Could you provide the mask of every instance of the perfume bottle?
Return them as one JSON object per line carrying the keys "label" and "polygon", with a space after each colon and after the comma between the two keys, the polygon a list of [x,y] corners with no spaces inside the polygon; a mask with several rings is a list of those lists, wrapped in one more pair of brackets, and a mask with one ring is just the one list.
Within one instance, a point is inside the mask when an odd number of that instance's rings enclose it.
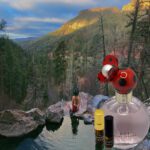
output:
{"label": "perfume bottle", "polygon": [[105,116],[109,115],[113,116],[114,120],[114,147],[120,149],[127,149],[132,148],[142,141],[144,139],[148,132],[150,126],[150,122],[147,110],[144,104],[137,98],[132,95],[132,90],[136,87],[137,81],[135,72],[130,68],[127,68],[119,69],[118,65],[118,61],[116,57],[112,55],[107,55],[103,62],[103,65],[102,70],[98,75],[98,79],[102,82],[111,82],[113,86],[115,89],[115,96],[111,98],[103,104],[102,108],[100,109],[104,110]]}
{"label": "perfume bottle", "polygon": [[103,149],[104,147],[104,111],[99,109],[96,109],[94,115],[94,123],[95,133],[96,147],[100,149]]}
{"label": "perfume bottle", "polygon": [[113,120],[113,116],[108,115],[110,116],[105,116],[105,146],[108,150],[109,147],[110,149],[113,148],[114,142],[114,132],[113,134],[114,130],[114,126],[113,128],[114,125]]}

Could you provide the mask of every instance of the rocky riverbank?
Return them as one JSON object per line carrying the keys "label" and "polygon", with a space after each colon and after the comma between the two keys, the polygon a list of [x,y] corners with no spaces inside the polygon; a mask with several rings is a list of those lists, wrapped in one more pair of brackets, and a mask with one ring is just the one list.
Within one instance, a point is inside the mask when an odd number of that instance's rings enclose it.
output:
{"label": "rocky riverbank", "polygon": [[[72,106],[70,101],[66,101],[68,102],[59,102],[53,105],[49,106],[45,112],[43,112],[39,109],[38,108],[34,108],[28,111],[16,110],[5,110],[0,112],[0,136],[9,138],[16,137],[22,137],[27,135],[34,131],[40,127],[47,125],[45,124],[57,123],[57,124],[61,123],[64,116],[66,115],[70,115],[70,110]],[[80,108],[78,112],[74,114],[75,116],[80,118],[83,119],[85,124],[90,124],[93,122],[94,118],[93,119],[93,114],[96,108],[100,108],[101,106],[108,98],[107,96],[99,95],[94,96],[94,97],[88,94],[89,93],[80,92],[81,104]],[[148,107],[149,115],[150,113],[150,107]]]}
{"label": "rocky riverbank", "polygon": [[[46,123],[61,123],[62,120],[64,116],[65,115],[69,114],[71,107],[71,101],[67,102],[59,102],[53,105],[49,106],[45,112],[43,112],[39,109],[38,108],[34,108],[28,111],[16,110],[5,110],[0,112],[0,136],[3,137],[9,138],[18,137],[22,137],[27,135],[36,130],[38,127],[45,126]],[[88,103],[90,102],[93,97],[86,93],[82,92],[80,93],[81,101],[81,107],[79,112],[74,115],[78,116],[83,117],[83,115],[87,110]]]}

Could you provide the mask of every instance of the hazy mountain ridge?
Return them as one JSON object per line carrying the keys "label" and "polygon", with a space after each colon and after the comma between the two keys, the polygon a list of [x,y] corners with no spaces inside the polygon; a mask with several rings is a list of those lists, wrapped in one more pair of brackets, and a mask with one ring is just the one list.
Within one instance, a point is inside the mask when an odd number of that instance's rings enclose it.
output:
{"label": "hazy mountain ridge", "polygon": [[[121,32],[117,34],[125,34],[126,30],[125,26],[127,21],[126,12],[133,11],[136,0],[131,0],[131,2],[124,6],[123,6],[121,10],[116,7],[105,7],[107,8],[100,7],[88,9],[80,11],[78,15],[74,18],[70,20],[60,27],[60,28],[53,32],[49,33],[46,35],[42,37],[35,40],[30,41],[21,43],[21,44],[25,49],[32,50],[43,50],[50,51],[54,49],[59,41],[64,40],[68,42],[68,40],[75,39],[77,38],[79,34],[81,35],[80,39],[83,41],[83,39],[81,38],[84,34],[85,36],[84,41],[86,41],[86,39],[90,40],[99,33],[99,31],[98,27],[100,23],[100,16],[103,15],[104,19],[104,28],[106,35],[106,41],[107,39],[107,35],[109,35],[113,34],[111,30],[115,30],[110,28],[112,27],[112,26],[118,30],[118,31],[115,32]],[[149,0],[140,0],[144,3],[142,3],[142,8],[144,9],[150,7],[150,3]],[[108,37],[110,41],[111,43],[111,39]],[[72,43],[77,43],[74,40],[74,42]],[[81,34],[82,32],[83,34],[82,36]],[[81,43],[85,44],[84,42]],[[75,48],[76,46],[76,44],[75,44]],[[74,48],[74,44],[73,45]]]}
{"label": "hazy mountain ridge", "polygon": [[[55,31],[46,35],[45,36],[33,41],[26,43],[26,41],[23,45],[24,48],[32,50],[46,50],[51,51],[59,41],[63,39],[67,41],[67,40],[71,41],[71,40],[79,38],[82,41],[87,41],[88,44],[89,42],[90,41],[94,39],[92,38],[98,34],[99,34],[100,16],[103,15],[105,27],[105,33],[108,35],[110,35],[111,26],[116,26],[117,30],[124,30],[125,22],[126,18],[124,14],[118,8],[114,7],[115,8],[94,8],[86,10],[81,11],[78,16],[77,16],[63,25],[62,27]],[[73,42],[75,42],[73,47],[76,47],[75,41]],[[84,46],[84,44],[86,43],[82,42]],[[92,46],[91,44],[90,47]]]}
{"label": "hazy mountain ridge", "polygon": [[94,8],[81,11],[80,11],[79,15],[65,24],[59,29],[52,33],[54,35],[64,35],[69,34],[75,31],[80,29],[91,25],[95,23],[99,20],[100,16],[103,12],[106,13],[107,11],[108,15],[110,13],[120,13],[120,10],[118,8],[114,7],[114,8],[109,7],[107,8]]}

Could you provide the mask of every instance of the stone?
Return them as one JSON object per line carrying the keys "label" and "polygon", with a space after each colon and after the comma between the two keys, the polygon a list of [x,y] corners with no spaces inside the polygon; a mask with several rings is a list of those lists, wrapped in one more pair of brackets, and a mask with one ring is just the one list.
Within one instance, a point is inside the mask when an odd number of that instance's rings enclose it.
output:
{"label": "stone", "polygon": [[97,95],[95,96],[91,99],[92,100],[88,102],[87,107],[87,111],[92,114],[94,113],[95,109],[97,109],[101,108],[102,104],[107,100],[110,98],[107,96],[101,95]]}
{"label": "stone", "polygon": [[147,109],[150,117],[150,106],[147,107]]}
{"label": "stone", "polygon": [[38,108],[34,108],[26,112],[29,116],[33,117],[34,120],[40,125],[41,125],[45,124],[45,114]]}
{"label": "stone", "polygon": [[94,97],[90,95],[90,94],[82,92],[79,93],[81,103],[79,109],[79,111],[75,113],[74,112],[74,116],[81,118],[83,118],[84,113],[87,111],[87,107],[90,100],[91,102],[91,99]]}
{"label": "stone", "polygon": [[83,115],[84,124],[92,124],[94,122],[94,118],[93,115],[87,113]]}
{"label": "stone", "polygon": [[39,127],[44,125],[45,123],[45,121],[41,119],[42,112],[41,111],[37,109],[33,109],[33,110],[27,112],[19,110],[5,110],[0,112],[0,136],[5,137],[9,137],[7,138],[14,137],[22,137],[34,131]]}
{"label": "stone", "polygon": [[[109,97],[102,95],[97,95],[93,97],[93,96],[89,94],[84,92],[81,92],[79,93],[81,104],[79,108],[79,111],[73,114],[73,116],[80,117],[78,118],[84,119],[86,115],[84,115],[88,113],[86,113],[87,111],[90,116],[92,114],[93,117],[93,114],[96,108],[100,108],[103,103],[108,99],[109,99]],[[72,103],[73,102],[69,101],[64,103],[63,108],[65,115],[68,115],[69,114],[71,109],[72,109]],[[86,123],[86,119],[90,119],[88,118],[86,118],[85,120]],[[61,105],[60,103],[59,105]]]}
{"label": "stone", "polygon": [[60,102],[57,103],[48,107],[48,109],[46,111],[46,120],[47,122],[56,123],[60,123],[62,120],[64,116],[64,111],[62,105],[62,103]]}

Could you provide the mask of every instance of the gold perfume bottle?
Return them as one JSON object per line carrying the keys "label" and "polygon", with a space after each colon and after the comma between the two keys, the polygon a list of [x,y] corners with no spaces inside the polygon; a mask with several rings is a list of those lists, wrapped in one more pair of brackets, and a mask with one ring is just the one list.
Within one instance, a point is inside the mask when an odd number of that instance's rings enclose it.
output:
{"label": "gold perfume bottle", "polygon": [[104,146],[104,111],[99,109],[97,109],[94,114],[94,124],[95,132],[96,142],[96,146],[99,147],[103,148]]}

